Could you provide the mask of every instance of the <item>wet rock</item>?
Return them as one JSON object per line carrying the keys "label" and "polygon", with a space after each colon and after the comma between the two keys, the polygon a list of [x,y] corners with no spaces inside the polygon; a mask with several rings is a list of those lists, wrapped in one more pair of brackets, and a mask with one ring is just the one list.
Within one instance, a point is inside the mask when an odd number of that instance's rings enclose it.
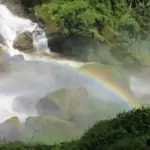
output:
{"label": "wet rock", "polygon": [[96,121],[99,120],[107,119],[115,116],[116,114],[117,113],[126,108],[126,106],[123,106],[122,101],[109,101],[102,98],[103,97],[100,98],[93,96],[92,90],[90,93],[86,88],[82,87],[84,88],[66,89],[60,89],[48,95],[40,100],[37,104],[37,110],[41,116],[44,113],[51,116],[52,115],[57,117],[62,118],[76,125],[76,126],[84,131],[86,129]]}
{"label": "wet rock", "polygon": [[56,52],[61,54],[65,56],[72,57],[73,57],[79,60],[85,60],[87,56],[86,55],[86,51],[85,53],[87,43],[89,42],[88,39],[81,37],[76,36],[68,37],[64,36],[62,33],[58,32],[47,32],[48,44],[52,52]]}
{"label": "wet rock", "polygon": [[118,63],[118,60],[113,56],[109,53],[111,47],[104,44],[100,43],[94,39],[81,36],[68,36],[68,37],[59,32],[57,32],[58,30],[54,32],[49,29],[50,30],[46,31],[48,40],[48,44],[52,52],[56,52],[68,57],[70,57],[77,60],[84,61],[98,61],[104,63],[109,63],[111,64]]}
{"label": "wet rock", "polygon": [[51,100],[49,96],[47,96],[43,98],[37,103],[36,107],[39,114],[39,115],[43,115],[58,116],[58,117],[62,116],[62,111],[59,106],[60,105],[58,105]]}
{"label": "wet rock", "polygon": [[24,131],[25,131],[27,136],[30,137],[35,133],[32,141],[38,141],[48,143],[53,143],[53,144],[61,141],[70,140],[74,138],[75,138],[81,134],[81,132],[75,128],[72,124],[64,120],[56,118],[57,117],[45,116],[39,116],[35,117],[29,117],[26,121],[24,125]]}
{"label": "wet rock", "polygon": [[13,117],[9,119],[4,122],[5,123],[0,124],[0,139],[4,139],[8,141],[12,141],[21,140],[21,124],[18,118],[17,117]]}
{"label": "wet rock", "polygon": [[[61,89],[54,92],[41,99],[37,105],[37,109],[39,112],[39,113],[43,110],[47,111],[45,113],[49,111],[48,115],[52,115],[51,114],[58,116],[56,115],[61,115],[63,117],[68,118],[73,115],[71,114],[73,113],[77,113],[81,114],[80,110],[81,111],[83,111],[83,107],[87,104],[88,93],[87,93],[86,89],[78,88],[80,89]],[[91,110],[87,108],[89,112]],[[83,105],[81,104],[84,103]]]}
{"label": "wet rock", "polygon": [[13,47],[14,45],[14,48],[21,50],[19,51],[29,52],[33,52],[34,50],[32,37],[31,39],[32,36],[31,33],[27,32],[25,33],[24,33],[17,37],[15,41],[14,42]]}
{"label": "wet rock", "polygon": [[[47,114],[45,115],[55,116],[61,118],[62,118],[78,125],[78,127],[85,126],[87,127],[92,121],[91,120],[89,117],[92,113],[98,112],[99,108],[97,106],[97,101],[94,101],[90,96],[86,88],[78,88],[76,89],[60,89],[46,96],[40,100],[37,104],[37,111],[38,111],[40,115]],[[85,120],[89,119],[88,120],[90,121],[86,121],[86,125],[85,123]],[[80,121],[78,121],[78,118],[80,118]]]}

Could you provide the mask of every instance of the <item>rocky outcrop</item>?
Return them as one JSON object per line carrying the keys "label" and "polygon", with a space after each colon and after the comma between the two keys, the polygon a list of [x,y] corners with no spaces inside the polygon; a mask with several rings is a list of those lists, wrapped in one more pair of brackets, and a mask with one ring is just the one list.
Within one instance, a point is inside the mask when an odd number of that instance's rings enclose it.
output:
{"label": "rocky outcrop", "polygon": [[57,32],[50,32],[48,31],[46,35],[47,35],[48,40],[48,44],[52,52],[56,52],[68,57],[72,57],[79,60],[86,60],[87,58],[87,52],[86,54],[87,46],[86,48],[88,42],[90,42],[89,39],[88,39],[84,37],[75,36],[69,37],[64,36],[62,33],[55,31]]}

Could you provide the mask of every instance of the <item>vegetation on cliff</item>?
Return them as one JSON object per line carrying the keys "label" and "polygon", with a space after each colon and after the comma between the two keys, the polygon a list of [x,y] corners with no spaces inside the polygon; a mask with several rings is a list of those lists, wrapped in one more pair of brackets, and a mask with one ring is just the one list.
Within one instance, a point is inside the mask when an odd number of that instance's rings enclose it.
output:
{"label": "vegetation on cliff", "polygon": [[[102,43],[108,44],[111,48],[113,54],[118,54],[125,56],[124,58],[130,57],[130,59],[144,63],[143,57],[147,55],[141,56],[139,51],[137,49],[137,43],[138,43],[144,40],[149,41],[148,37],[150,29],[150,4],[149,0],[138,0],[140,1],[134,0],[131,1],[127,0],[123,1],[121,0],[117,1],[111,0],[106,1],[102,0],[82,0],[78,1],[72,0],[73,1],[65,0],[46,0],[44,4],[36,6],[36,10],[46,22],[56,22],[58,29],[64,34],[68,36],[74,36],[76,35],[81,36],[98,39]],[[145,48],[142,44],[142,50],[147,48]]]}
{"label": "vegetation on cliff", "polygon": [[131,111],[118,114],[114,119],[108,120],[98,122],[83,135],[79,140],[68,142],[63,142],[57,145],[41,145],[43,144],[37,145],[31,145],[31,143],[27,143],[25,144],[18,142],[11,143],[7,144],[2,144],[1,143],[0,148],[4,148],[9,150],[14,148],[22,150],[23,149],[29,149],[54,150],[100,150],[98,149],[105,150],[136,150],[144,150],[148,147],[150,135],[150,108],[143,108],[139,109],[134,109]]}

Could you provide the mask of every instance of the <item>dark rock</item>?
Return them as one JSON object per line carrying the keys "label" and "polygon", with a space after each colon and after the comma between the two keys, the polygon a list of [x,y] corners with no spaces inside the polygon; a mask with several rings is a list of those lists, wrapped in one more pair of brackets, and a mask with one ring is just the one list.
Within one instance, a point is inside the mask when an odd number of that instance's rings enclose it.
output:
{"label": "dark rock", "polygon": [[83,60],[83,61],[87,59],[87,45],[91,43],[92,42],[91,39],[89,39],[85,37],[75,36],[71,36],[67,37],[62,34],[63,33],[57,32],[50,32],[52,33],[47,33],[48,43],[49,46],[52,52],[56,52],[61,54],[65,56],[74,58],[78,60]]}
{"label": "dark rock", "polygon": [[59,32],[54,32],[52,33],[47,33],[47,35],[46,35],[48,39],[48,44],[52,51],[55,52],[63,53],[63,45],[66,39],[66,37]]}
{"label": "dark rock", "polygon": [[43,4],[41,3],[45,1],[41,0],[20,0],[22,4],[23,5],[28,8],[32,7],[37,4]]}

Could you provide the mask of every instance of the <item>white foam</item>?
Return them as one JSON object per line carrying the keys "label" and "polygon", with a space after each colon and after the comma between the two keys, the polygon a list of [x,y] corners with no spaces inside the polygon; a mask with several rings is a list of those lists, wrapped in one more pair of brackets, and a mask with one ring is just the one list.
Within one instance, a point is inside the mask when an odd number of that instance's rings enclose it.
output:
{"label": "white foam", "polygon": [[48,44],[47,39],[45,33],[42,29],[38,27],[38,24],[32,22],[31,20],[18,17],[12,14],[10,10],[4,5],[0,4],[0,33],[3,38],[4,38],[6,46],[7,46],[7,52],[11,55],[9,56],[19,55],[17,54],[22,54],[24,53],[20,53],[20,51],[13,48],[13,43],[17,36],[18,36],[23,33],[23,32],[28,31],[32,33],[33,41],[33,45],[35,49],[35,51],[46,52],[46,53],[50,53],[50,51],[48,47]]}

